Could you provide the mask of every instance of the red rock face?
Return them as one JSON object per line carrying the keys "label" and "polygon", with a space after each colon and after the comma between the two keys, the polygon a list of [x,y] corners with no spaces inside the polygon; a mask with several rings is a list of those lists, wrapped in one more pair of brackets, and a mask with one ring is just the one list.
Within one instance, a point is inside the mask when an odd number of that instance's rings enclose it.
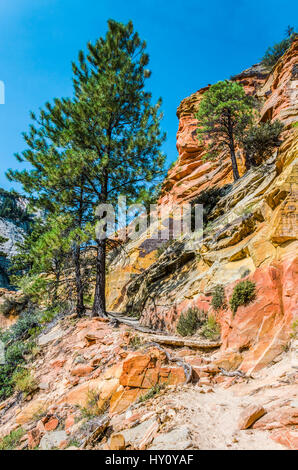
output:
{"label": "red rock face", "polygon": [[[283,347],[287,344],[293,321],[297,314],[297,302],[298,298],[296,286],[298,281],[298,258],[285,260],[282,264],[274,264],[262,269],[257,269],[251,279],[256,285],[256,300],[245,306],[239,306],[234,317],[230,309],[218,313],[218,319],[221,324],[221,331],[223,343],[222,351],[229,350],[237,351],[246,350],[240,369],[250,373],[260,369],[271,361],[277,355],[283,351]],[[236,283],[230,285],[226,292],[229,299]]]}
{"label": "red rock face", "polygon": [[179,126],[177,134],[177,143],[178,159],[175,165],[169,172],[163,187],[163,194],[158,204],[167,204],[182,203],[192,199],[205,189],[210,188],[217,185],[221,186],[232,181],[231,166],[229,160],[222,155],[222,158],[213,162],[207,161],[205,162],[203,158],[206,153],[205,147],[199,144],[197,137],[197,121],[194,116],[199,104],[201,98],[208,87],[200,90],[189,97],[183,100],[177,110],[177,114],[179,121]]}
{"label": "red rock face", "polygon": [[[238,368],[247,373],[251,373],[260,369],[269,363],[280,353],[288,342],[291,331],[291,326],[298,313],[298,295],[296,286],[298,285],[298,258],[293,259],[289,257],[282,262],[273,264],[256,270],[253,275],[247,278],[256,284],[256,299],[248,305],[238,307],[235,316],[229,307],[214,313],[221,327],[221,335],[222,345],[221,349],[222,359],[222,367],[229,368],[226,363],[232,364],[233,368]],[[186,311],[190,306],[199,308],[210,312],[210,305],[211,297],[199,296],[190,303],[187,299],[171,308],[148,309],[144,314],[142,323],[158,328],[163,325],[166,330],[175,333],[177,322],[181,313]],[[234,287],[239,281],[231,283],[225,290],[227,302],[231,298]],[[233,367],[233,357],[237,354],[237,360]],[[238,358],[239,352],[243,351],[242,360]],[[232,352],[226,362],[225,358],[228,352]]]}
{"label": "red rock face", "polygon": [[298,43],[298,39],[296,39],[290,48],[277,63],[264,84],[260,93],[260,95],[265,97],[266,99],[261,111],[261,121],[280,119],[287,126],[288,126],[297,120],[298,102],[298,74],[297,65]]}

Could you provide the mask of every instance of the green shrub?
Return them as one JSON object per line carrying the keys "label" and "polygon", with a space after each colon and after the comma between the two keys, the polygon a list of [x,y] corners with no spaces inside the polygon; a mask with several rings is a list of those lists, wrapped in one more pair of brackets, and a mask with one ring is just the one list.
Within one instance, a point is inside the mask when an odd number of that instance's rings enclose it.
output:
{"label": "green shrub", "polygon": [[143,343],[142,338],[138,335],[134,335],[134,336],[130,338],[129,342],[129,346],[135,350],[140,348],[141,347]]}
{"label": "green shrub", "polygon": [[161,244],[157,249],[157,257],[159,258],[167,249],[167,248],[173,244],[175,240],[171,239]]}
{"label": "green shrub", "polygon": [[178,333],[182,336],[188,336],[193,335],[201,324],[202,324],[206,317],[205,311],[200,311],[195,307],[193,308],[189,308],[185,313],[181,313],[178,322],[176,329]]}
{"label": "green shrub", "polygon": [[292,329],[291,338],[296,339],[298,335],[298,320],[294,320],[294,321],[291,326]]}
{"label": "green shrub", "polygon": [[30,337],[30,330],[39,326],[39,322],[37,314],[34,310],[28,309],[20,315],[16,323],[15,323],[7,330],[2,334],[2,341],[6,342],[13,341],[17,341],[26,339]]}
{"label": "green shrub", "polygon": [[220,328],[214,316],[210,315],[207,319],[202,328],[201,333],[205,338],[212,340],[219,338],[220,334]]}
{"label": "green shrub", "polygon": [[260,165],[261,163],[271,156],[274,150],[281,145],[280,135],[284,127],[284,124],[277,120],[273,122],[268,121],[268,122],[257,124],[250,126],[243,137],[242,141],[245,155],[246,166],[248,170],[252,166]]}
{"label": "green shrub", "polygon": [[248,304],[250,302],[255,298],[255,284],[252,282],[248,280],[244,281],[242,281],[237,284],[234,288],[232,296],[230,300],[230,305],[233,312],[235,314],[239,306]]}
{"label": "green shrub", "polygon": [[45,324],[50,322],[62,311],[66,309],[66,305],[63,303],[59,303],[58,305],[52,306],[51,306],[40,312],[39,317],[39,319],[40,323]]}
{"label": "green shrub", "polygon": [[94,390],[89,390],[87,393],[87,402],[85,406],[86,407],[81,407],[81,414],[83,418],[91,419],[102,414],[105,410],[101,408],[99,408],[98,403],[100,398],[100,394]]}
{"label": "green shrub", "polygon": [[14,385],[15,390],[22,392],[27,396],[28,395],[36,389],[37,385],[37,383],[35,379],[32,375],[30,371],[30,370],[23,368],[17,368],[15,372],[13,373],[12,377],[12,381]]}
{"label": "green shrub", "polygon": [[160,391],[166,386],[163,384],[157,384],[150,388],[147,393],[143,395],[139,398],[139,402],[144,402],[154,397],[160,393]]}
{"label": "green shrub", "polygon": [[20,341],[15,343],[11,344],[6,348],[6,352],[5,357],[6,361],[4,365],[0,365],[0,400],[5,399],[11,395],[14,391],[14,383],[12,379],[13,374],[18,366],[25,364],[26,360],[26,355],[30,354],[35,346],[35,342],[24,342]]}
{"label": "green shrub", "polygon": [[212,297],[211,304],[215,311],[216,310],[220,310],[225,304],[225,295],[224,288],[223,286],[219,284],[220,285],[215,286],[212,292]]}
{"label": "green shrub", "polygon": [[196,204],[203,204],[203,227],[205,228],[207,227],[209,215],[216,206],[220,199],[227,195],[232,189],[232,185],[228,184],[221,188],[213,188],[203,191],[195,198],[191,202],[191,227],[193,231],[195,227],[195,211],[194,209]]}
{"label": "green shrub", "polygon": [[4,332],[0,332],[0,338],[3,342],[5,347],[5,363],[0,366],[0,400],[8,397],[15,391],[15,384],[13,380],[13,375],[17,367],[26,363],[26,356],[32,353],[35,347],[35,342],[30,336],[33,332],[35,333],[38,326],[38,321],[36,313],[30,310],[22,313],[17,322]]}
{"label": "green shrub", "polygon": [[10,432],[11,433],[0,440],[0,450],[12,450],[16,448],[19,444],[21,439],[24,435],[26,431],[24,431],[21,427],[17,429]]}
{"label": "green shrub", "polygon": [[262,59],[262,64],[268,67],[273,67],[275,64],[279,59],[287,50],[290,46],[296,35],[294,31],[294,28],[290,27],[288,27],[286,31],[286,35],[287,37],[280,42],[275,44],[273,47],[269,47],[266,52]]}

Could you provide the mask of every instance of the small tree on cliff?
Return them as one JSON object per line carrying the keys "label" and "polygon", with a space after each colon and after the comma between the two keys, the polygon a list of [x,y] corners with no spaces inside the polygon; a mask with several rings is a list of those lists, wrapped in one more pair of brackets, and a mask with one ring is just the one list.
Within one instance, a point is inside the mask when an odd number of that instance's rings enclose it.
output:
{"label": "small tree on cliff", "polygon": [[228,149],[231,158],[234,180],[239,179],[239,174],[235,152],[235,146],[239,141],[243,131],[253,119],[253,99],[245,94],[243,87],[238,83],[225,80],[211,86],[205,93],[200,103],[199,109],[195,116],[198,121],[198,129],[197,131],[199,140],[208,142],[208,151],[207,158],[214,158],[222,149]]}
{"label": "small tree on cliff", "polygon": [[246,129],[242,139],[242,144],[244,152],[246,167],[248,169],[253,166],[259,165],[272,155],[273,151],[281,145],[282,141],[280,135],[284,128],[284,124],[278,120],[272,122],[269,121],[264,123],[256,124],[250,126]]}
{"label": "small tree on cliff", "polygon": [[283,55],[288,49],[290,47],[296,36],[296,34],[293,27],[288,26],[285,32],[285,38],[281,42],[277,43],[272,47],[269,47],[266,51],[262,59],[262,64],[268,67],[273,67],[275,64]]}

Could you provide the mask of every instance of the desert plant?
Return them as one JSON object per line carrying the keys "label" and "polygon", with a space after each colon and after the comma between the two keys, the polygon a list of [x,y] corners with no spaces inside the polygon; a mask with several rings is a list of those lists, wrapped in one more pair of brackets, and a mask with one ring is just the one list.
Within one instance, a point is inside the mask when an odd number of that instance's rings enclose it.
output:
{"label": "desert plant", "polygon": [[75,447],[79,448],[81,445],[81,443],[79,439],[73,438],[68,441],[67,449],[69,447]]}
{"label": "desert plant", "polygon": [[199,324],[198,314],[198,310],[195,306],[194,308],[190,307],[185,313],[181,313],[181,314],[178,321],[176,329],[178,333],[182,336],[186,336],[193,335],[198,328]]}
{"label": "desert plant", "polygon": [[87,395],[87,401],[85,407],[80,407],[82,417],[84,418],[91,419],[101,414],[102,412],[98,405],[98,400],[99,402],[100,397],[99,393],[94,390],[88,390]]}
{"label": "desert plant", "polygon": [[148,391],[148,392],[143,395],[139,398],[139,402],[144,402],[154,397],[159,394],[162,389],[163,389],[165,385],[163,384],[157,384],[153,386]]}
{"label": "desert plant", "polygon": [[201,192],[200,194],[191,201],[191,222],[192,230],[194,230],[195,214],[194,208],[197,203],[203,205],[203,226],[206,228],[209,219],[209,215],[215,207],[220,199],[229,193],[232,189],[232,185],[228,184],[221,188],[211,188]]}
{"label": "desert plant", "polygon": [[30,336],[32,333],[36,333],[36,327],[38,327],[38,323],[36,314],[33,310],[29,310],[22,313],[17,322],[4,332],[0,331],[0,340],[4,343],[5,349],[5,363],[0,365],[0,399],[4,399],[10,396],[13,392],[15,388],[15,384],[13,380],[13,375],[17,367],[21,366],[26,363],[27,358],[34,350],[36,343]]}
{"label": "desert plant", "polygon": [[235,314],[239,306],[243,305],[247,305],[250,302],[255,299],[256,290],[255,283],[254,283],[249,280],[245,280],[240,282],[234,287],[231,299],[230,300],[230,305],[233,312]]}
{"label": "desert plant", "polygon": [[34,328],[39,326],[38,316],[34,309],[28,309],[22,313],[18,319],[16,323],[15,323],[7,330],[3,333],[2,338],[3,342],[13,341],[17,341],[26,339],[30,337],[30,330]]}
{"label": "desert plant", "polygon": [[280,135],[285,125],[276,119],[274,122],[267,122],[253,125],[248,128],[245,132],[242,139],[242,144],[244,149],[246,168],[249,169],[250,167],[258,165],[271,156],[274,150],[281,145]]}
{"label": "desert plant", "polygon": [[0,400],[9,397],[14,391],[14,383],[12,379],[13,374],[17,367],[26,363],[26,355],[30,354],[35,345],[35,342],[27,342],[19,341],[14,343],[13,343],[6,347],[5,357],[6,361],[4,364],[0,365]]}
{"label": "desert plant", "polygon": [[213,315],[209,315],[201,330],[201,335],[208,339],[213,340],[218,338],[220,334],[220,328],[214,316]]}
{"label": "desert plant", "polygon": [[26,431],[24,430],[21,427],[17,429],[10,432],[7,436],[3,437],[0,441],[0,450],[11,450],[15,449],[20,442],[20,440],[24,435]]}
{"label": "desert plant", "polygon": [[30,370],[23,368],[17,368],[13,374],[12,379],[13,384],[16,391],[23,392],[26,397],[28,395],[36,389],[37,385],[37,383],[35,379],[32,375],[30,371]]}
{"label": "desert plant", "polygon": [[131,337],[129,341],[129,346],[134,349],[138,349],[142,346],[143,342],[142,339],[139,335],[135,335]]}
{"label": "desert plant", "polygon": [[292,329],[291,338],[296,339],[298,335],[298,320],[296,320],[292,323],[291,327]]}
{"label": "desert plant", "polygon": [[215,286],[212,292],[212,297],[211,304],[214,309],[214,310],[218,310],[225,306],[225,295],[224,288],[223,286],[219,284],[220,285]]}
{"label": "desert plant", "polygon": [[45,309],[40,312],[39,316],[39,320],[41,324],[45,324],[51,322],[56,316],[62,312],[65,312],[67,309],[67,304],[63,302],[60,302],[54,305],[51,305]]}

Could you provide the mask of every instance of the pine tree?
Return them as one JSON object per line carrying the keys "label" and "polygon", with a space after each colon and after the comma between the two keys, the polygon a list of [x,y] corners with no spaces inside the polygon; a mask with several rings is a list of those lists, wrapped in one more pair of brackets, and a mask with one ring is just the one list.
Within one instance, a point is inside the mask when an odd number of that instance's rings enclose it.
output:
{"label": "pine tree", "polygon": [[[53,306],[57,303],[60,284],[66,281],[66,276],[65,272],[70,252],[65,221],[61,217],[47,217],[47,219],[36,219],[32,231],[26,235],[22,242],[18,244],[18,254],[12,258],[12,265],[10,269],[12,283],[20,287],[33,301],[38,300],[49,301]],[[61,277],[64,271],[64,278]]]}
{"label": "pine tree", "polygon": [[262,59],[261,63],[267,67],[273,67],[277,61],[281,58],[291,45],[296,36],[296,34],[293,27],[289,26],[286,28],[285,35],[286,37],[281,41],[273,46],[268,48],[265,53]]}
{"label": "pine tree", "polygon": [[228,149],[231,158],[234,180],[239,179],[239,174],[235,152],[235,144],[240,142],[240,137],[243,133],[243,131],[253,119],[253,108],[254,102],[252,97],[246,95],[242,86],[238,83],[225,80],[211,86],[204,94],[199,106],[199,109],[195,116],[198,121],[198,129],[197,131],[199,140],[204,140],[208,142],[208,158],[215,158],[221,149]]}
{"label": "pine tree", "polygon": [[[106,38],[101,38],[93,45],[89,43],[87,56],[80,50],[78,64],[73,64],[74,97],[70,99],[55,99],[53,104],[47,103],[38,118],[32,114],[35,123],[24,136],[29,148],[17,158],[31,162],[33,170],[9,171],[9,179],[21,182],[24,188],[44,210],[54,214],[60,211],[71,216],[74,224],[78,230],[71,231],[73,238],[73,260],[77,278],[77,295],[82,296],[82,290],[79,284],[80,268],[81,235],[86,233],[85,246],[92,241],[91,221],[96,222],[95,211],[98,204],[115,203],[119,194],[125,194],[130,201],[136,199],[144,185],[162,174],[164,158],[159,149],[164,138],[160,131],[160,121],[162,116],[160,112],[161,100],[151,106],[151,94],[145,90],[145,81],[150,75],[147,66],[149,58],[145,51],[146,45],[134,31],[132,21],[126,25],[109,20]],[[97,239],[96,276],[93,315],[104,316],[106,312],[105,297],[105,286],[106,240]],[[82,310],[82,306],[78,298],[78,311]]]}
{"label": "pine tree", "polygon": [[[68,131],[71,136],[71,145],[78,155],[82,155],[78,163],[81,173],[88,183],[96,204],[115,203],[118,195],[124,192],[129,199],[137,198],[142,183],[149,181],[161,173],[164,158],[159,149],[164,137],[160,132],[159,124],[162,116],[159,111],[162,100],[151,106],[151,94],[144,90],[145,81],[151,74],[146,68],[149,58],[145,51],[146,44],[140,40],[139,35],[134,32],[132,21],[125,25],[109,20],[106,38],[101,38],[93,45],[89,43],[87,57],[81,50],[78,64],[73,64],[75,99],[73,103],[65,102],[63,107],[59,109],[61,117],[65,111],[69,115]],[[105,315],[106,307],[105,303],[106,239],[97,240],[96,280],[93,311],[93,315]]]}

